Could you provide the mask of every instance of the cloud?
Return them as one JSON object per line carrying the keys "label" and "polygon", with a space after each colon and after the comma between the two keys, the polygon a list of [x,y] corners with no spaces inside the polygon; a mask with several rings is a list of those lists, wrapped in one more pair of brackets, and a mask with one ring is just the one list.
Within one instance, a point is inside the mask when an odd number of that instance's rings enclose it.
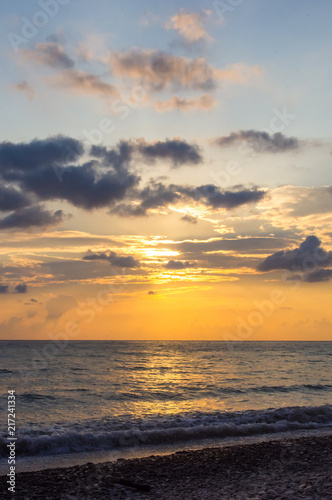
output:
{"label": "cloud", "polygon": [[23,283],[22,284],[18,284],[15,288],[15,292],[14,293],[22,294],[27,293],[27,285]]}
{"label": "cloud", "polygon": [[68,137],[59,136],[41,140],[34,139],[29,143],[20,143],[16,144],[9,142],[0,143],[0,175],[4,181],[0,184],[0,210],[15,210],[0,221],[0,228],[24,227],[50,225],[60,223],[64,214],[60,211],[50,212],[37,204],[41,202],[63,200],[75,206],[89,210],[105,207],[110,208],[110,212],[123,216],[145,216],[150,211],[181,201],[188,201],[198,202],[213,210],[234,208],[250,203],[258,202],[266,195],[265,191],[254,188],[249,189],[239,186],[233,191],[222,190],[212,184],[198,186],[166,184],[153,181],[143,187],[139,187],[140,179],[135,168],[137,161],[153,163],[159,160],[166,161],[175,169],[183,165],[196,165],[203,162],[201,150],[198,145],[178,138],[149,142],[142,139],[123,140],[111,148],[93,145],[88,152],[92,157],[83,163],[78,163],[85,152],[83,143]]}
{"label": "cloud", "polygon": [[196,264],[195,263],[191,263],[187,261],[186,262],[173,260],[171,260],[164,266],[166,269],[173,270],[180,270],[195,267]]}
{"label": "cloud", "polygon": [[182,252],[218,252],[223,251],[241,253],[255,253],[259,251],[264,251],[279,248],[285,244],[285,240],[281,238],[263,237],[249,237],[247,238],[235,238],[231,239],[223,238],[212,238],[205,240],[188,240],[176,243],[176,248]]}
{"label": "cloud", "polygon": [[30,200],[26,195],[13,188],[4,186],[0,182],[0,211],[5,211],[3,212],[19,209],[29,204]]}
{"label": "cloud", "polygon": [[73,68],[75,64],[73,60],[66,53],[61,44],[54,41],[49,41],[47,42],[39,43],[32,49],[28,49],[22,48],[21,52],[26,59],[30,60],[35,63],[44,66],[48,66],[53,68],[57,68],[66,69]]}
{"label": "cloud", "polygon": [[184,140],[178,138],[168,139],[152,142],[148,142],[143,139],[137,139],[125,141],[120,141],[116,147],[109,149],[103,146],[91,146],[90,155],[103,159],[105,165],[111,165],[118,170],[126,164],[127,167],[135,154],[135,157],[151,163],[157,160],[166,160],[170,161],[173,167],[177,167],[187,164],[197,164],[203,161],[200,149],[197,145],[188,143]]}
{"label": "cloud", "polygon": [[110,210],[110,213],[114,213],[121,216],[144,216],[148,215],[148,210],[153,209],[157,209],[161,207],[166,207],[171,203],[173,203],[181,199],[181,194],[176,191],[176,187],[172,185],[170,186],[166,186],[162,183],[151,182],[151,184],[147,186],[138,193],[134,194],[134,195],[141,200],[139,204],[121,204]]}
{"label": "cloud", "polygon": [[136,149],[144,158],[150,160],[163,159],[170,160],[175,168],[186,164],[200,164],[203,160],[200,152],[200,148],[196,145],[190,144],[183,140],[177,139],[167,139],[164,141],[157,141],[153,143],[148,143],[143,140],[137,142]]}
{"label": "cloud", "polygon": [[45,200],[60,199],[68,201],[75,206],[90,209],[103,207],[111,205],[115,201],[123,199],[129,189],[137,184],[139,180],[137,176],[126,171],[120,172],[116,172],[110,171],[104,174],[98,173],[98,166],[92,162],[88,162],[83,165],[71,168],[65,168],[62,170],[63,180],[62,184],[55,179],[54,171],[50,168],[41,169],[26,176],[22,182],[23,186],[39,196],[40,199]]}
{"label": "cloud", "polygon": [[63,88],[65,88],[76,94],[78,93],[86,95],[96,95],[104,97],[119,97],[120,94],[117,88],[112,84],[104,82],[96,75],[80,70],[71,69],[63,71],[59,74],[54,76],[49,79],[50,83],[52,83]]}
{"label": "cloud", "polygon": [[8,292],[8,287],[9,286],[5,285],[0,284],[0,294],[7,294]]}
{"label": "cloud", "polygon": [[319,267],[327,267],[332,264],[332,251],[326,252],[321,246],[321,242],[317,237],[312,235],[307,237],[300,245],[299,247],[292,250],[281,250],[269,256],[262,262],[258,265],[257,269],[261,271],[269,271],[282,269],[292,271],[298,271],[309,270],[306,268]]}
{"label": "cloud", "polygon": [[190,200],[199,202],[214,210],[221,209],[225,209],[229,210],[235,208],[262,200],[267,193],[256,188],[250,189],[239,189],[235,191],[229,191],[221,190],[217,187],[213,185],[204,185],[196,187],[176,185],[172,184],[168,186],[160,182],[152,182],[142,190],[132,194],[139,200],[140,198],[140,203],[130,204],[123,203],[111,209],[110,213],[114,213],[121,216],[143,216],[148,215],[148,211],[164,207],[168,207],[171,203],[176,203],[182,200]]}
{"label": "cloud", "polygon": [[[177,251],[181,256],[181,260],[176,262],[196,263],[197,268],[212,269],[217,269],[218,271],[222,269],[238,269],[242,268],[254,270],[259,262],[259,255],[264,249],[277,248],[285,243],[283,239],[273,238],[237,238],[231,239],[215,238],[211,238],[207,240],[201,240],[197,239],[193,240],[177,241],[168,244],[168,249]],[[238,279],[241,273],[233,274],[233,278]],[[165,243],[161,243],[158,247],[165,248]],[[182,267],[180,263],[179,268]]]}
{"label": "cloud", "polygon": [[72,296],[64,295],[59,295],[56,297],[54,297],[47,301],[46,305],[46,309],[48,313],[46,319],[54,321],[58,319],[70,310],[78,306],[77,301]]}
{"label": "cloud", "polygon": [[118,172],[111,171],[101,174],[98,169],[98,163],[90,161],[82,165],[73,167],[65,167],[61,169],[61,174],[64,182],[59,182],[52,167],[45,167],[29,173],[20,178],[20,183],[23,189],[26,189],[35,194],[43,201],[60,199],[68,201],[75,206],[90,209],[107,206],[111,205],[114,201],[118,201],[124,198],[128,189],[138,183],[139,179],[136,175],[132,174],[125,170]]}
{"label": "cloud", "polygon": [[107,166],[111,166],[118,171],[123,169],[125,166],[127,169],[132,159],[133,153],[135,149],[135,145],[132,141],[128,141],[122,140],[114,147],[108,150],[105,146],[97,145],[93,145],[90,150],[90,155],[97,158],[101,158],[103,161],[103,165]]}
{"label": "cloud", "polygon": [[17,91],[26,93],[30,101],[32,101],[34,97],[35,93],[35,91],[33,87],[27,82],[25,81],[18,83],[11,86],[13,89]]}
{"label": "cloud", "polygon": [[78,140],[60,135],[41,140],[35,139],[27,143],[14,143],[6,141],[0,143],[0,175],[5,176],[9,173],[18,170],[25,171],[37,169],[46,165],[58,164],[65,164],[77,160],[84,152],[83,144]]}
{"label": "cloud", "polygon": [[263,199],[266,194],[266,192],[262,190],[258,190],[257,188],[247,189],[240,189],[233,191],[220,190],[216,185],[203,185],[196,187],[180,188],[181,193],[195,200],[201,201],[208,206],[214,209],[222,208],[231,209],[250,203],[258,202]]}
{"label": "cloud", "polygon": [[189,214],[187,214],[182,217],[181,216],[181,220],[183,220],[190,223],[196,224],[198,220],[197,217],[192,216]]}
{"label": "cloud", "polygon": [[120,256],[115,253],[111,251],[96,253],[94,253],[89,250],[87,255],[85,255],[82,259],[92,261],[99,260],[103,260],[107,261],[112,265],[117,267],[128,268],[135,268],[140,267],[140,262],[131,256]]}
{"label": "cloud", "polygon": [[171,18],[171,22],[166,23],[165,27],[169,30],[171,29],[175,30],[186,39],[190,43],[210,38],[204,26],[204,21],[206,20],[207,16],[212,15],[210,11],[195,12],[185,11],[184,9],[180,9],[180,11],[176,15]]}
{"label": "cloud", "polygon": [[26,229],[32,227],[46,227],[55,225],[60,224],[63,220],[63,211],[59,210],[52,212],[43,208],[43,207],[37,205],[18,210],[12,213],[0,220],[0,229]]}
{"label": "cloud", "polygon": [[147,210],[144,208],[139,204],[132,204],[120,203],[111,209],[109,212],[111,214],[117,215],[121,217],[145,217],[147,214]]}
{"label": "cloud", "polygon": [[272,134],[265,132],[251,130],[246,131],[232,132],[230,135],[217,138],[213,142],[222,147],[226,147],[238,143],[245,141],[255,152],[267,152],[274,153],[283,152],[291,150],[295,150],[299,148],[299,140],[293,137],[287,138],[280,132]]}
{"label": "cloud", "polygon": [[177,96],[173,96],[167,101],[154,101],[153,105],[156,111],[161,112],[165,112],[175,110],[183,111],[206,110],[211,110],[217,105],[218,101],[210,94],[205,94],[198,98],[182,98]]}
{"label": "cloud", "polygon": [[310,283],[321,282],[326,282],[332,279],[332,269],[318,269],[311,273],[306,274],[303,278],[303,280]]}
{"label": "cloud", "polygon": [[156,292],[154,291],[148,291],[148,295],[156,295]]}
{"label": "cloud", "polygon": [[111,72],[115,77],[140,82],[146,90],[153,92],[161,91],[167,89],[172,89],[176,91],[180,89],[190,89],[204,91],[206,92],[215,89],[221,81],[227,81],[241,83],[249,82],[254,78],[260,75],[260,69],[257,67],[251,67],[241,63],[234,64],[223,69],[217,69],[212,66],[203,58],[199,58],[191,59],[174,55],[164,52],[156,50],[138,49],[134,49],[126,52],[111,51],[109,56],[111,68]]}

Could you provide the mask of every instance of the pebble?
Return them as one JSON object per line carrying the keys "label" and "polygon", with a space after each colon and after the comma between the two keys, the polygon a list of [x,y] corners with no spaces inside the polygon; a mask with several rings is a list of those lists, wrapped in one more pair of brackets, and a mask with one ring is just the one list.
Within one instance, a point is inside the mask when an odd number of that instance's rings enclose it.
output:
{"label": "pebble", "polygon": [[[330,436],[299,438],[287,441],[274,441],[176,453],[172,455],[158,456],[97,464],[90,463],[65,469],[61,468],[17,474],[17,493],[14,500],[119,500],[271,500],[331,500],[332,454],[332,432]],[[121,478],[134,483],[151,487],[151,492],[147,493],[111,481],[116,478]],[[0,500],[7,498],[6,476],[1,476],[0,481]],[[287,454],[276,470],[274,458],[287,448]],[[292,458],[295,453],[302,456],[301,461],[295,463]]]}

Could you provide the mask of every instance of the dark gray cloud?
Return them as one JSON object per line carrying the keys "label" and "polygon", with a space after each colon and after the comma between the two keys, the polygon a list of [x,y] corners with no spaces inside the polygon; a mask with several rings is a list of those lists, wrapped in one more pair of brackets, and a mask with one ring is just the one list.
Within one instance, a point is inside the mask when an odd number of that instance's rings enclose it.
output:
{"label": "dark gray cloud", "polygon": [[94,253],[89,250],[87,255],[85,255],[82,259],[92,261],[99,260],[103,260],[107,261],[112,265],[117,267],[128,268],[135,268],[140,267],[140,262],[131,256],[119,256],[114,252],[110,251],[97,253]]}
{"label": "dark gray cloud", "polygon": [[15,292],[14,293],[22,294],[27,293],[27,285],[24,283],[20,283],[22,284],[18,284],[15,288]]}
{"label": "dark gray cloud", "polygon": [[130,163],[132,159],[134,148],[133,144],[129,141],[122,140],[114,148],[108,149],[104,146],[97,145],[93,145],[90,150],[91,156],[103,159],[103,166],[111,166],[117,170],[121,170],[125,167],[128,168]]}
{"label": "dark gray cloud", "polygon": [[257,269],[261,271],[267,271],[283,269],[293,271],[308,271],[320,267],[327,267],[332,265],[332,251],[325,251],[321,246],[321,242],[317,237],[312,235],[307,237],[300,245],[299,247],[292,250],[281,250],[267,257],[264,261],[259,264]]}
{"label": "dark gray cloud", "polygon": [[187,261],[181,261],[171,260],[164,266],[166,269],[175,270],[180,270],[195,267],[196,263],[192,263]]}
{"label": "dark gray cloud", "polygon": [[[166,158],[175,166],[188,163],[196,163],[202,160],[197,147],[180,140],[168,140],[150,144],[143,141],[121,141],[111,149],[100,146],[92,146],[89,153],[96,158],[79,165],[74,163],[85,153],[82,142],[66,137],[58,136],[47,139],[15,144],[8,142],[0,143],[0,174],[5,181],[16,184],[22,190],[15,192],[13,188],[3,185],[0,190],[0,205],[8,210],[18,208],[29,203],[25,193],[33,194],[43,201],[64,200],[78,207],[89,209],[110,206],[115,202],[121,202],[138,183],[140,179],[137,174],[131,172],[130,168],[134,155],[153,161],[159,158]],[[170,203],[181,196],[177,193],[158,184],[143,189],[139,197],[142,206],[136,208],[123,206],[117,207],[114,211],[124,215],[145,215],[147,209]],[[12,219],[4,221],[5,225],[11,223]]]}
{"label": "dark gray cloud", "polygon": [[11,172],[19,171],[24,172],[55,164],[66,164],[77,160],[84,152],[83,144],[79,141],[69,137],[59,135],[47,139],[39,140],[35,139],[27,143],[13,143],[8,141],[0,143],[0,175],[6,179]]}
{"label": "dark gray cloud", "polygon": [[0,183],[0,211],[5,211],[3,212],[19,209],[25,206],[30,204],[30,199],[23,193],[18,191],[18,190],[11,187],[6,187]]}
{"label": "dark gray cloud", "polygon": [[[138,183],[139,177],[129,172],[125,143],[121,143],[112,150],[106,151],[96,148],[93,153],[102,157],[103,163],[94,160],[78,165],[68,165],[69,162],[73,162],[80,158],[84,152],[83,144],[79,141],[66,137],[58,136],[43,140],[35,140],[28,143],[15,144],[7,142],[0,144],[0,174],[8,182],[16,182],[22,191],[36,194],[40,200],[65,200],[74,205],[88,209],[111,205],[114,201],[120,201],[125,195],[128,189]],[[108,167],[107,172],[101,172],[104,168]]]}
{"label": "dark gray cloud", "polygon": [[159,182],[152,182],[140,191],[132,192],[132,198],[137,200],[133,203],[122,203],[112,208],[110,212],[125,217],[136,217],[147,216],[150,209],[155,209],[165,207],[172,203],[179,201],[181,198],[181,193],[177,192],[177,187],[173,185],[167,186]]}
{"label": "dark gray cloud", "polygon": [[90,209],[111,205],[114,201],[118,201],[124,198],[129,189],[138,183],[139,179],[136,175],[131,173],[124,169],[119,172],[111,170],[105,173],[100,173],[97,162],[90,161],[80,166],[70,167],[72,166],[61,168],[61,174],[63,181],[59,182],[56,178],[54,170],[50,167],[41,168],[35,171],[31,172],[20,178],[20,183],[23,189],[27,189],[35,194],[42,200],[65,200],[75,206]]}
{"label": "dark gray cloud", "polygon": [[298,149],[299,147],[299,143],[298,139],[291,137],[288,138],[279,132],[272,134],[265,132],[253,130],[244,131],[232,132],[230,135],[217,138],[214,142],[222,147],[227,146],[244,141],[256,152],[266,152],[275,153]]}
{"label": "dark gray cloud", "polygon": [[59,210],[52,212],[41,207],[37,205],[25,208],[12,213],[0,220],[0,229],[24,229],[32,227],[44,227],[56,225],[63,221],[63,211]]}
{"label": "dark gray cloud", "polygon": [[146,210],[161,207],[163,207],[180,199],[181,195],[176,191],[176,187],[172,185],[168,187],[160,183],[154,183],[142,190],[139,195],[142,200],[141,205],[142,209]]}
{"label": "dark gray cloud", "polygon": [[0,294],[4,294],[8,293],[8,285],[4,285],[0,284]]}
{"label": "dark gray cloud", "polygon": [[156,292],[154,291],[148,291],[148,295],[156,295]]}
{"label": "dark gray cloud", "polygon": [[38,43],[32,50],[28,49],[21,49],[23,54],[27,59],[31,60],[36,63],[44,66],[48,66],[53,68],[68,69],[73,68],[75,64],[73,59],[69,57],[63,48],[61,44],[56,41],[46,41],[48,42]]}
{"label": "dark gray cloud", "polygon": [[320,282],[324,282],[328,281],[332,279],[332,269],[317,269],[317,270],[304,276],[304,281],[311,283]]}
{"label": "dark gray cloud", "polygon": [[258,202],[263,199],[266,194],[265,191],[254,188],[250,189],[242,188],[232,191],[220,190],[216,185],[204,185],[197,187],[188,187],[190,188],[179,187],[181,193],[193,199],[203,201],[208,206],[214,209],[220,208],[231,209],[250,203]]}
{"label": "dark gray cloud", "polygon": [[190,144],[183,140],[177,139],[167,139],[164,141],[159,141],[150,144],[143,141],[137,142],[136,147],[137,151],[147,160],[165,159],[171,161],[174,167],[178,167],[187,164],[200,164],[203,160],[200,152],[200,148],[196,145]]}
{"label": "dark gray cloud", "polygon": [[0,221],[0,228],[39,226],[60,222],[62,213],[58,211],[52,214],[35,207],[39,201],[63,200],[73,205],[87,210],[105,207],[111,208],[111,212],[123,216],[146,216],[149,211],[175,203],[182,199],[198,201],[213,209],[230,209],[261,200],[267,193],[256,188],[248,189],[239,185],[234,191],[222,190],[213,185],[194,186],[169,184],[153,181],[139,189],[140,178],[133,167],[134,160],[138,158],[150,161],[165,159],[171,162],[173,166],[201,163],[202,157],[197,146],[178,139],[148,143],[142,140],[121,141],[111,149],[100,146],[91,146],[89,153],[93,158],[77,165],[85,153],[83,143],[68,137],[58,136],[47,139],[15,144],[10,142],[0,143],[0,176],[3,180],[0,186],[0,210],[15,211]]}
{"label": "dark gray cloud", "polygon": [[91,146],[90,155],[103,159],[106,165],[111,165],[115,168],[121,167],[125,164],[129,165],[129,163],[132,159],[133,155],[140,157],[149,162],[154,162],[157,160],[167,160],[171,162],[173,167],[178,167],[187,164],[197,164],[202,162],[203,158],[201,154],[200,149],[197,145],[188,143],[184,140],[178,139],[167,139],[160,141],[149,143],[142,139],[129,141],[122,141],[115,147],[108,149],[103,146]]}
{"label": "dark gray cloud", "polygon": [[221,190],[217,187],[213,185],[204,185],[196,187],[170,184],[168,186],[160,182],[152,182],[139,192],[133,192],[132,195],[137,200],[142,200],[138,203],[128,204],[129,203],[121,204],[111,209],[111,212],[121,216],[143,216],[148,215],[148,210],[166,207],[171,203],[175,203],[183,199],[188,199],[200,202],[213,209],[233,209],[251,203],[257,202],[264,198],[266,192],[257,188],[247,189],[245,188],[232,191]]}

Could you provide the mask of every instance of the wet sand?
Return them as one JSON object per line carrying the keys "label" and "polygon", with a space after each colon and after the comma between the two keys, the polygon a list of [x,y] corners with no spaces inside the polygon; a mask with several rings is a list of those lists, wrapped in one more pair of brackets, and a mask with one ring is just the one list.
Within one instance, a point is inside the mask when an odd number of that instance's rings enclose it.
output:
{"label": "wet sand", "polygon": [[126,460],[122,459],[112,462],[94,464],[90,463],[79,466],[18,473],[16,479],[16,492],[13,496],[7,491],[6,476],[0,476],[0,498],[20,500],[47,499],[75,500],[126,499],[146,499],[217,500],[259,499],[266,500],[297,499],[332,500],[332,435],[306,437],[232,446],[221,448],[211,448],[194,451],[183,451],[168,455]]}

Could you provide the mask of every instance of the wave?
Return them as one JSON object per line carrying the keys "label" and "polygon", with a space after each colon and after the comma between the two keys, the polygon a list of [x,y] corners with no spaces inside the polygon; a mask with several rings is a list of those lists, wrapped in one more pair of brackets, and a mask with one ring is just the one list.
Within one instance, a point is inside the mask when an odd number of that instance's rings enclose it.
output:
{"label": "wave", "polygon": [[24,401],[28,401],[29,402],[35,400],[41,400],[52,401],[57,399],[57,398],[51,395],[47,395],[38,393],[24,393],[20,395],[19,394],[19,399]]}
{"label": "wave", "polygon": [[170,390],[161,386],[160,390],[148,391],[132,391],[126,392],[122,391],[103,394],[100,397],[107,400],[128,400],[133,401],[137,400],[144,401],[166,401],[164,400],[181,401],[190,400],[198,398],[217,398],[221,396],[241,395],[246,395],[250,393],[268,393],[272,394],[279,393],[305,392],[332,391],[332,385],[326,384],[304,384],[300,385],[294,385],[286,386],[282,385],[264,386],[255,386],[243,388],[228,386],[217,387],[214,385],[178,387],[178,391]]}
{"label": "wave", "polygon": [[0,374],[4,374],[13,373],[13,372],[12,370],[4,369],[0,369]]}
{"label": "wave", "polygon": [[[132,419],[127,421],[105,418],[99,421],[87,421],[83,423],[65,427],[57,426],[53,428],[20,430],[17,435],[17,451],[20,456],[47,455],[99,450],[110,450],[127,447],[150,445],[159,445],[214,438],[240,437],[290,431],[315,429],[324,428],[332,426],[332,406],[326,405],[318,407],[288,407],[276,409],[259,410],[251,410],[240,412],[212,412],[208,413],[200,412],[149,417],[142,419]],[[7,456],[8,452],[7,448],[8,440],[3,435],[0,439],[0,456]]]}

